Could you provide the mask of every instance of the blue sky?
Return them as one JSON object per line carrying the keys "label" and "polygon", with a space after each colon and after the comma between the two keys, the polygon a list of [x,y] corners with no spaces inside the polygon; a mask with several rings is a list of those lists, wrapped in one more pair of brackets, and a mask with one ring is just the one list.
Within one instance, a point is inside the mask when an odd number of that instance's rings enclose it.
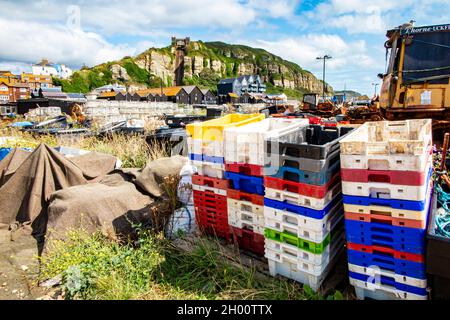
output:
{"label": "blue sky", "polygon": [[5,31],[0,39],[0,69],[10,69],[15,72],[29,69],[31,64],[45,57],[55,62],[65,63],[77,69],[84,64],[89,66],[130,55],[135,55],[152,46],[168,46],[172,35],[183,37],[190,36],[192,40],[219,41],[263,48],[283,58],[297,63],[305,69],[312,71],[317,77],[322,78],[322,64],[314,58],[329,53],[333,58],[327,65],[327,81],[337,90],[345,88],[371,95],[373,91],[372,83],[379,81],[375,75],[385,70],[385,51],[383,47],[386,30],[414,19],[417,25],[450,23],[450,1],[446,0],[339,0],[217,0],[81,0],[75,1],[37,0],[33,1],[17,0],[0,0],[0,28]]}

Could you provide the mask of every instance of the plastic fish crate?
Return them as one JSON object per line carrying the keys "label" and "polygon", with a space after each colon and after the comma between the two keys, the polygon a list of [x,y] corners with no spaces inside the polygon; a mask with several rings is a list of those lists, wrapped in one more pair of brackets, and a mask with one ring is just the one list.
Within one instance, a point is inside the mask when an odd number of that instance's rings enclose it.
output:
{"label": "plastic fish crate", "polygon": [[304,272],[298,269],[296,264],[292,263],[281,263],[271,259],[268,259],[269,269],[270,275],[275,276],[280,275],[298,282],[309,286],[313,291],[318,291],[323,282],[326,278],[336,263],[337,258],[328,264],[328,265],[318,277],[307,272]]}
{"label": "plastic fish crate", "polygon": [[297,214],[303,216],[316,219],[322,219],[337,205],[342,206],[341,198],[338,194],[323,210],[315,210],[308,208],[294,205],[265,198],[264,201],[264,205],[267,207],[273,208],[281,211],[285,211]]}
{"label": "plastic fish crate", "polygon": [[345,195],[364,197],[378,198],[402,200],[417,201],[426,201],[428,185],[417,186],[395,185],[387,183],[381,183],[371,182],[367,183],[351,182],[342,181],[342,193]]}
{"label": "plastic fish crate", "polygon": [[364,197],[345,195],[343,195],[343,203],[348,205],[369,206],[379,206],[390,207],[394,209],[401,209],[419,211],[426,209],[427,205],[427,200],[421,201],[412,201],[406,200],[388,199],[380,198]]}
{"label": "plastic fish crate", "polygon": [[187,139],[188,153],[190,154],[205,155],[211,157],[215,157],[224,158],[224,146],[223,141],[209,141],[197,139],[193,139],[189,137]]}
{"label": "plastic fish crate", "polygon": [[362,214],[347,212],[345,212],[345,219],[358,221],[362,221],[367,223],[376,222],[387,224],[394,226],[421,229],[426,229],[427,225],[427,220],[418,220],[397,218],[389,216],[386,216],[382,214]]}
{"label": "plastic fish crate", "polygon": [[395,154],[420,156],[427,153],[432,142],[432,123],[431,119],[420,119],[416,120],[392,121],[367,122],[348,135],[340,141],[341,154],[346,155],[348,154],[353,155],[397,155]]}
{"label": "plastic fish crate", "polygon": [[268,155],[266,158],[266,165],[265,170],[266,174],[270,173],[271,174],[279,168],[277,167],[288,167],[304,171],[319,173],[327,170],[331,166],[336,163],[340,163],[339,150],[336,150],[325,159],[319,160],[315,159],[303,158],[287,156],[281,156],[274,154]]}
{"label": "plastic fish crate", "polygon": [[320,199],[309,197],[292,192],[279,190],[265,187],[265,197],[269,199],[286,203],[290,204],[304,207],[316,210],[321,210],[325,208],[335,197],[341,195],[341,184],[335,184],[335,186],[328,192],[324,198]]}
{"label": "plastic fish crate", "polygon": [[215,188],[227,190],[229,187],[229,181],[225,179],[221,179],[204,176],[196,174],[192,176],[192,183],[196,185],[206,186]]}
{"label": "plastic fish crate", "polygon": [[256,176],[260,177],[263,176],[264,172],[263,171],[263,167],[258,165],[243,163],[230,163],[226,162],[225,165],[225,171],[252,176]]}
{"label": "plastic fish crate", "polygon": [[264,195],[264,179],[261,177],[256,177],[230,172],[225,172],[225,178],[230,180],[233,189],[242,191],[253,194]]}
{"label": "plastic fish crate", "polygon": [[356,279],[350,278],[350,284],[355,287],[355,292],[358,299],[361,300],[371,299],[376,300],[427,300],[429,295],[419,295],[411,293],[406,291],[402,291],[390,286],[386,285],[377,285]]}
{"label": "plastic fish crate", "polygon": [[192,186],[192,190],[198,191],[201,192],[211,192],[218,195],[225,196],[226,198],[227,194],[227,190],[221,189],[205,186],[193,184]]}
{"label": "plastic fish crate", "polygon": [[381,246],[394,249],[398,251],[414,253],[420,254],[424,254],[425,250],[425,238],[426,230],[420,229],[402,227],[392,226],[374,222],[368,223],[359,221],[349,220],[345,219],[346,239],[349,242],[371,246]]}
{"label": "plastic fish crate", "polygon": [[195,166],[199,175],[205,176],[222,179],[224,178],[225,169],[225,165],[223,164],[218,164],[200,161],[191,161],[193,166]]}
{"label": "plastic fish crate", "polygon": [[401,185],[420,186],[428,183],[429,172],[431,167],[431,162],[426,170],[420,171],[398,171],[376,170],[348,169],[341,169],[341,177],[342,181],[355,182],[365,183],[372,182],[391,183],[389,184]]}
{"label": "plastic fish crate", "polygon": [[[388,276],[383,272],[370,274],[364,274],[353,271],[351,271],[352,266],[350,264],[349,269],[349,277],[356,280],[365,281],[363,282],[373,281],[377,282],[382,286],[388,286],[400,291],[407,292],[422,296],[426,296],[428,293],[426,288],[411,285],[398,282],[396,277]],[[354,269],[361,271],[365,269],[356,267]],[[376,281],[372,278],[372,277],[376,277]],[[425,285],[426,287],[426,280]]]}
{"label": "plastic fish crate", "polygon": [[268,157],[274,154],[296,158],[307,158],[316,160],[327,159],[328,156],[339,149],[339,141],[348,133],[353,130],[353,128],[343,127],[337,127],[331,128],[318,125],[307,125],[309,126],[304,126],[291,133],[276,139],[268,138],[266,144],[266,152]]}
{"label": "plastic fish crate", "polygon": [[315,255],[286,244],[281,244],[266,238],[265,251],[265,257],[269,260],[275,261],[281,264],[290,264],[295,265],[297,270],[316,276],[320,276],[325,271],[329,264],[337,254],[343,251],[343,246],[335,247],[331,249],[328,249],[319,255]]}
{"label": "plastic fish crate", "polygon": [[328,168],[325,167],[321,172],[304,171],[290,167],[280,167],[276,173],[272,175],[272,177],[295,182],[308,184],[313,185],[318,185],[320,186],[325,185],[332,179],[335,174],[339,172],[340,168],[339,162],[336,162]]}
{"label": "plastic fish crate", "polygon": [[225,164],[224,159],[223,157],[219,157],[209,156],[201,154],[195,154],[191,153],[190,155],[189,153],[189,158],[191,161],[202,162],[206,162],[216,164]]}
{"label": "plastic fish crate", "polygon": [[[408,286],[415,287],[415,289],[421,288],[426,290],[427,286],[427,278],[420,279],[408,276],[396,274],[395,272],[381,268],[377,266],[363,267],[358,265],[354,265],[349,263],[349,272],[367,276],[369,277],[378,276],[384,277],[389,280],[401,286],[402,285]],[[409,291],[408,289],[404,291]]]}
{"label": "plastic fish crate", "polygon": [[287,232],[291,234],[297,235],[297,237],[310,241],[318,243],[324,241],[327,236],[338,224],[343,222],[344,217],[342,213],[342,206],[337,205],[322,220],[302,216],[284,211],[280,211],[269,207],[264,207],[265,226],[270,229],[280,232]]}
{"label": "plastic fish crate", "polygon": [[[428,216],[431,200],[431,195],[430,193],[426,201],[426,207],[419,211],[416,210],[398,209],[387,206],[381,206],[371,205],[367,206],[363,205],[356,205],[348,204],[344,203],[344,208],[345,212],[350,213],[366,215],[383,215],[388,218],[392,218],[401,219],[396,221],[403,221],[404,224],[408,220],[416,220],[410,222],[413,224],[417,224],[424,225],[423,229],[425,228],[428,220]],[[395,220],[391,220],[392,222]]]}
{"label": "plastic fish crate", "polygon": [[265,239],[266,258],[274,260],[278,262],[283,262],[281,259],[283,256],[288,259],[290,258],[291,262],[304,262],[308,264],[319,266],[326,266],[338,252],[343,250],[345,242],[343,235],[334,241],[328,246],[327,246],[323,252],[319,254],[315,254],[286,243],[281,243],[277,241],[272,240],[268,238]]}
{"label": "plastic fish crate", "polygon": [[223,132],[226,128],[237,127],[256,122],[263,120],[266,117],[262,114],[230,114],[220,118],[207,121],[200,123],[192,123],[187,125],[186,128],[188,135],[194,139],[209,141],[223,141],[224,137]]}
{"label": "plastic fish crate", "polygon": [[230,240],[230,233],[228,221],[227,201],[225,196],[218,195],[208,192],[200,192],[194,190],[194,205],[197,223],[200,229],[205,233],[218,236]]}
{"label": "plastic fish crate", "polygon": [[265,237],[272,240],[277,242],[289,244],[297,247],[300,249],[310,252],[314,254],[322,254],[326,248],[332,242],[340,238],[343,234],[343,228],[337,228],[331,231],[325,238],[323,242],[317,243],[299,238],[295,235],[285,232],[280,232],[266,227],[265,232]]}
{"label": "plastic fish crate", "polygon": [[299,128],[299,127],[308,125],[308,119],[286,119],[268,118],[259,122],[235,128],[229,128],[224,131],[225,153],[226,162],[246,163],[264,166],[265,146],[265,140],[269,138],[273,138],[277,139]]}
{"label": "plastic fish crate", "polygon": [[263,235],[265,222],[264,217],[264,206],[256,205],[250,202],[237,200],[228,198],[227,202],[228,208],[228,220],[230,225],[234,227],[240,228],[244,228],[245,226],[249,226],[257,233]]}
{"label": "plastic fish crate", "polygon": [[373,170],[411,171],[420,172],[425,170],[429,162],[430,157],[432,153],[431,145],[428,151],[420,155],[413,155],[393,154],[385,155],[381,154],[359,155],[352,155],[340,154],[341,168],[350,169]]}
{"label": "plastic fish crate", "polygon": [[263,235],[259,234],[252,230],[244,228],[243,229],[234,227],[231,227],[232,234],[234,242],[238,244],[239,248],[248,251],[252,252],[260,256],[264,256],[265,243],[265,239]]}
{"label": "plastic fish crate", "polygon": [[394,257],[399,255],[380,250],[374,251],[370,253],[354,250],[347,246],[348,248],[347,252],[348,258],[348,262],[352,264],[364,267],[377,266],[386,270],[389,270],[399,275],[407,276],[419,279],[426,279],[426,265],[424,262],[420,262],[396,258]]}
{"label": "plastic fish crate", "polygon": [[256,205],[264,206],[264,196],[253,194],[248,193],[237,190],[231,189],[227,189],[227,194],[228,198],[232,198],[232,199],[250,202]]}
{"label": "plastic fish crate", "polygon": [[314,198],[319,199],[323,199],[327,194],[340,180],[340,173],[337,173],[328,183],[322,186],[319,186],[285,180],[277,178],[269,177],[264,177],[264,183],[265,187],[266,187],[278,190],[287,191]]}

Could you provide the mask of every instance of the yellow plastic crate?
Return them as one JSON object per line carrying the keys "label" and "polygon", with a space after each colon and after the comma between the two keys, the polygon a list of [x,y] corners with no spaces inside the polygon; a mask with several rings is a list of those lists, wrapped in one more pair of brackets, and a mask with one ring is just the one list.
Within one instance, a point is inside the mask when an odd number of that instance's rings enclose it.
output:
{"label": "yellow plastic crate", "polygon": [[197,139],[211,141],[223,141],[223,130],[227,128],[241,126],[263,120],[265,118],[264,114],[231,114],[220,118],[207,121],[200,123],[196,123],[188,124],[186,127],[187,132],[193,139]]}

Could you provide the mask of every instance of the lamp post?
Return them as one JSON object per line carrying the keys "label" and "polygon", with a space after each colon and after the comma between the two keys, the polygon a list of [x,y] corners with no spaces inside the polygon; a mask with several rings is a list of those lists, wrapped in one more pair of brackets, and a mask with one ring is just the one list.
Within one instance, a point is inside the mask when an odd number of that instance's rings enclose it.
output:
{"label": "lamp post", "polygon": [[328,55],[324,55],[323,57],[318,57],[315,59],[319,60],[323,60],[323,99],[325,103],[325,78],[326,64],[326,60],[332,59],[332,57]]}
{"label": "lamp post", "polygon": [[378,96],[377,95],[377,86],[380,84],[376,83],[372,83],[372,84],[374,87],[374,97]]}

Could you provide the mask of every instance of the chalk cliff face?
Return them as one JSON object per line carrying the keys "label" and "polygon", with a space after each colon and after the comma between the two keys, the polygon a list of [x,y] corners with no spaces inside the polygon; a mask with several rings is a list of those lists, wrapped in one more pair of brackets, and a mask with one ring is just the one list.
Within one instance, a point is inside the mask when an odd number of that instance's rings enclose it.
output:
{"label": "chalk cliff face", "polygon": [[[188,85],[196,85],[209,88],[214,92],[217,88],[217,84],[220,79],[249,74],[259,74],[267,84],[268,92],[284,92],[289,96],[298,98],[305,92],[322,93],[322,82],[311,73],[303,69],[297,64],[287,61],[264,50],[240,45],[232,45],[219,42],[210,42],[194,41],[189,43],[184,59],[184,83]],[[91,68],[84,67],[68,80],[61,81],[64,90],[75,92],[86,92],[103,85],[116,82],[126,84],[130,87],[158,87],[162,85],[170,86],[174,84],[175,62],[175,48],[170,46],[163,48],[151,48],[134,57],[125,57],[118,61],[107,62]],[[327,86],[327,92],[333,92],[332,88]]]}
{"label": "chalk cliff face", "polygon": [[[196,77],[210,77],[212,86],[214,81],[221,78],[232,77],[247,74],[259,74],[267,82],[277,87],[287,89],[298,89],[311,92],[322,92],[322,82],[313,75],[296,64],[284,60],[262,49],[256,49],[244,46],[227,44],[219,42],[205,42],[198,41],[189,43],[187,54],[184,59],[184,76],[187,83],[196,83]],[[160,78],[167,84],[168,78],[173,79],[175,54],[172,48],[157,49],[152,48],[134,58],[136,64],[150,73]],[[327,91],[332,92],[332,88],[327,85]]]}

